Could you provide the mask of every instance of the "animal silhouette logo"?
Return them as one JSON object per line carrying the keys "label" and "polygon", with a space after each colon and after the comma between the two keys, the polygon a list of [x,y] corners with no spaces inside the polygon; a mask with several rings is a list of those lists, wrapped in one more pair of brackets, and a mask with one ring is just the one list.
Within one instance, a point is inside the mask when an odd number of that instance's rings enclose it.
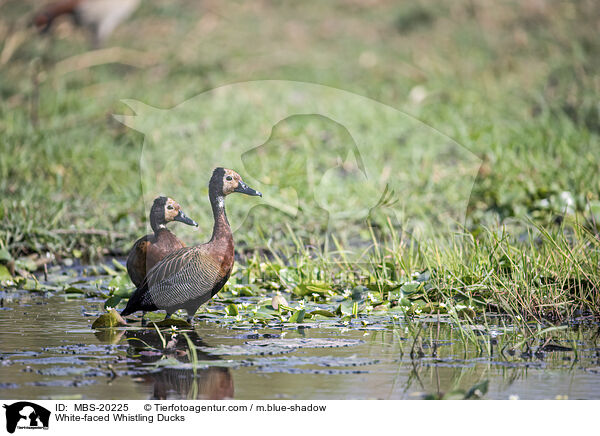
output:
{"label": "animal silhouette logo", "polygon": [[481,162],[478,156],[434,128],[407,114],[377,101],[343,90],[311,83],[275,80],[234,83],[206,91],[171,108],[159,109],[134,100],[123,100],[133,113],[114,117],[123,124],[144,134],[144,144],[140,158],[140,179],[145,204],[150,204],[156,195],[167,193],[185,204],[189,214],[202,223],[212,223],[212,211],[205,202],[197,199],[207,195],[206,175],[219,166],[237,169],[249,184],[262,192],[265,198],[240,202],[227,213],[234,233],[248,220],[263,232],[287,234],[290,230],[301,237],[304,245],[316,249],[324,259],[336,263],[340,261],[358,263],[378,253],[373,249],[400,234],[403,243],[430,242],[436,238],[454,238],[466,221],[467,207]]}
{"label": "animal silhouette logo", "polygon": [[31,402],[22,401],[8,405],[4,404],[6,416],[6,428],[9,433],[14,433],[17,428],[22,429],[48,429],[51,412],[43,407]]}

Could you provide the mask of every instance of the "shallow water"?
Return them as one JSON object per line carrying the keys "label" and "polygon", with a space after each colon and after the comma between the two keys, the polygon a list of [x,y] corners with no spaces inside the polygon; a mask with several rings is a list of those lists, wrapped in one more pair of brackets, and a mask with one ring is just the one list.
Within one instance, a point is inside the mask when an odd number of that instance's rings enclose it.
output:
{"label": "shallow water", "polygon": [[457,327],[433,318],[408,326],[401,320],[394,324],[372,322],[367,325],[342,326],[334,320],[273,328],[236,327],[235,323],[222,324],[214,321],[199,321],[188,335],[198,352],[192,366],[187,340],[182,332],[164,333],[162,340],[154,330],[128,329],[92,331],[93,314],[101,312],[104,299],[22,291],[1,294],[0,327],[0,397],[15,399],[77,398],[90,399],[210,398],[265,399],[407,399],[443,396],[451,391],[459,399],[474,385],[487,380],[489,388],[483,399],[551,399],[560,396],[576,399],[600,399],[600,349],[596,344],[598,329],[596,324],[578,324],[554,334],[548,343],[545,335],[530,352],[521,345],[513,353],[500,334],[488,352],[479,351],[476,342],[463,340]]}

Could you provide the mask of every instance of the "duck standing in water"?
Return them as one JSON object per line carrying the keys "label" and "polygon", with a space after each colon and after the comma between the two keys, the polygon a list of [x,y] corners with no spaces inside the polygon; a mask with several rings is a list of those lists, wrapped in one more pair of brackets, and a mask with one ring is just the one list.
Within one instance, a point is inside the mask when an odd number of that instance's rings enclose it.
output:
{"label": "duck standing in water", "polygon": [[167,255],[186,246],[171,232],[167,228],[167,223],[174,221],[178,221],[188,225],[199,226],[196,222],[188,217],[182,210],[180,205],[171,198],[161,196],[156,198],[153,203],[150,213],[150,222],[153,233],[144,236],[136,241],[131,249],[127,259],[126,265],[129,276],[136,287],[140,287],[147,273],[150,269]]}
{"label": "duck standing in water", "polygon": [[253,196],[262,196],[262,194],[247,186],[236,172],[229,169],[215,168],[209,183],[209,196],[214,218],[213,232],[210,241],[204,244],[183,248],[168,255],[148,272],[146,278],[130,298],[125,309],[121,312],[121,316],[126,316],[139,310],[144,311],[166,310],[166,320],[178,309],[185,309],[188,315],[187,319],[190,324],[194,315],[199,307],[220,291],[229,278],[234,262],[234,243],[231,229],[225,211],[225,196],[237,192]]}

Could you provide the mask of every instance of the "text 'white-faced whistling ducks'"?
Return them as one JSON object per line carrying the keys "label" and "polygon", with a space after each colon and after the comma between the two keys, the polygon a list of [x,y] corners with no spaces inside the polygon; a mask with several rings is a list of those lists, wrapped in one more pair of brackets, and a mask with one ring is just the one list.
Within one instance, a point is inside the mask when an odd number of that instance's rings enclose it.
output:
{"label": "text 'white-faced whistling ducks'", "polygon": [[87,29],[91,32],[93,45],[96,49],[106,40],[118,25],[124,21],[136,10],[139,5],[141,0],[62,0],[50,4],[36,14],[33,19],[33,24],[42,32],[46,32],[49,30],[56,18],[65,15],[71,16],[76,24]]}
{"label": "text 'white-faced whistling ducks'", "polygon": [[199,226],[196,222],[187,216],[182,210],[180,205],[171,198],[162,196],[155,199],[151,208],[149,218],[153,234],[146,235],[136,241],[129,253],[126,264],[129,276],[136,287],[139,287],[142,283],[148,270],[170,253],[185,247],[185,244],[175,236],[172,232],[167,229],[167,223],[174,221],[178,221],[191,226]]}
{"label": "text 'white-faced whistling ducks'", "polygon": [[234,243],[231,229],[225,211],[225,196],[237,192],[253,196],[262,196],[262,194],[247,186],[236,172],[229,169],[215,168],[209,183],[209,196],[214,218],[213,232],[210,241],[204,244],[183,248],[168,255],[148,272],[146,278],[130,298],[126,307],[121,313],[122,317],[138,311],[147,311],[166,310],[166,320],[177,310],[185,309],[188,315],[188,320],[190,324],[197,309],[220,291],[229,278],[234,262]]}

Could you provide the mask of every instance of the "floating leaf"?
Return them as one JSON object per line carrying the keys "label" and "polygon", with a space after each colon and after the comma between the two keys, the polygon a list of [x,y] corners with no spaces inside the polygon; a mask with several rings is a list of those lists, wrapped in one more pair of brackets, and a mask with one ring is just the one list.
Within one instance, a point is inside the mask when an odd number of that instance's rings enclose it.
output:
{"label": "floating leaf", "polygon": [[12,276],[10,273],[8,269],[5,265],[0,265],[0,281],[9,280],[13,279],[12,278]]}
{"label": "floating leaf", "polygon": [[117,296],[113,296],[111,297],[105,301],[104,305],[104,309],[107,310],[109,308],[116,308],[119,303],[122,299],[121,297]]}
{"label": "floating leaf", "polygon": [[123,326],[127,325],[125,321],[121,316],[114,308],[108,313],[102,315],[93,322],[92,327],[93,329],[104,328],[110,328],[119,326]]}
{"label": "floating leaf", "polygon": [[67,294],[87,294],[85,293],[87,292],[82,289],[71,286],[68,287],[64,289],[64,291]]}
{"label": "floating leaf", "polygon": [[299,323],[303,322],[305,315],[305,309],[301,309],[296,311],[292,314],[292,315],[289,320],[290,323]]}
{"label": "floating leaf", "polygon": [[263,339],[245,342],[246,344],[258,347],[274,346],[282,348],[292,349],[303,348],[332,348],[356,346],[364,343],[364,341],[356,339],[323,338],[295,338],[289,339],[275,338],[273,339]]}
{"label": "floating leaf", "polygon": [[251,319],[261,320],[269,320],[273,318],[273,315],[271,314],[265,313],[261,313],[260,311],[253,314]]}
{"label": "floating leaf", "polygon": [[238,291],[238,295],[241,296],[249,297],[254,296],[254,294],[253,289],[247,286],[236,290]]}
{"label": "floating leaf", "polygon": [[323,297],[324,296],[330,293],[330,287],[326,285],[316,284],[300,284],[294,288],[292,292],[296,295],[302,297],[308,295],[317,294]]}
{"label": "floating leaf", "polygon": [[111,290],[110,295],[118,296],[124,298],[129,298],[133,292],[135,288],[130,287],[130,282],[128,278],[124,275],[119,275],[112,278],[108,284],[108,286]]}
{"label": "floating leaf", "polygon": [[156,322],[152,322],[150,328],[154,328],[154,326],[161,328],[178,327],[176,328],[188,329],[192,327],[191,324],[184,320],[177,318],[169,318]]}
{"label": "floating leaf", "polygon": [[33,279],[25,279],[20,282],[19,285],[22,289],[30,291],[42,291],[42,290],[38,281]]}
{"label": "floating leaf", "polygon": [[347,315],[352,315],[354,303],[352,300],[345,300],[340,303],[340,304],[336,310],[336,314],[340,316]]}
{"label": "floating leaf", "polygon": [[310,315],[318,315],[326,317],[335,317],[336,315],[332,312],[327,310],[321,309],[317,309],[310,312]]}
{"label": "floating leaf", "polygon": [[[272,306],[268,305],[269,306],[260,306],[257,312],[257,314],[262,314],[270,316],[274,316],[273,315],[278,313],[278,310],[275,310]],[[285,307],[285,306],[286,305],[280,304],[282,308]]]}
{"label": "floating leaf", "polygon": [[237,316],[239,313],[238,309],[236,304],[233,303],[228,305],[225,310],[228,316]]}

